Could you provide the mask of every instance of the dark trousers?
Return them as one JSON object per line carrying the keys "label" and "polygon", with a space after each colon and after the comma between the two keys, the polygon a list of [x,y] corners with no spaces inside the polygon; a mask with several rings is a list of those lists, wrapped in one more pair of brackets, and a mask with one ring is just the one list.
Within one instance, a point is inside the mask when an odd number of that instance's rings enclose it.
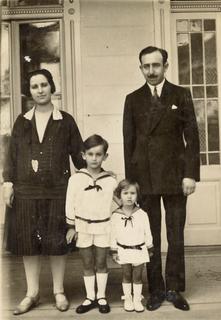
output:
{"label": "dark trousers", "polygon": [[[142,201],[141,206],[148,214],[152,234],[153,238],[154,252],[151,262],[147,264],[147,276],[149,284],[149,292],[159,294],[163,293],[168,290],[185,291],[185,273],[184,250],[184,230],[186,215],[186,197],[180,193],[175,195],[144,195]],[[166,258],[165,277],[165,283],[162,274],[161,247],[161,197],[162,197],[165,210],[166,228],[167,233],[168,249]]]}

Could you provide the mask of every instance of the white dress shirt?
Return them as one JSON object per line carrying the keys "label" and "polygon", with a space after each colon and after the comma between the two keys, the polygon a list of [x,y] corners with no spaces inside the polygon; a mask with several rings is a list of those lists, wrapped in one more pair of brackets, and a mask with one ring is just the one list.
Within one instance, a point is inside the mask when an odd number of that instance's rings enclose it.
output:
{"label": "white dress shirt", "polygon": [[155,86],[152,85],[148,83],[147,84],[149,87],[151,91],[152,95],[154,95],[154,89],[156,86],[157,93],[160,98],[161,95],[163,86],[165,82],[165,78],[164,77],[163,81]]}

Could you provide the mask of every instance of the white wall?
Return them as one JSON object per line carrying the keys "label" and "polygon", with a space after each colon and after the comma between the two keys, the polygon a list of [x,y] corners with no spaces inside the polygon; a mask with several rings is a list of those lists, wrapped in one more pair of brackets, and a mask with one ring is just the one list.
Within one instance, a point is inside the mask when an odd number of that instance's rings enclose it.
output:
{"label": "white wall", "polygon": [[94,133],[101,134],[110,143],[109,153],[109,157],[104,167],[105,169],[112,170],[117,174],[119,178],[123,178],[124,170],[122,136],[122,117],[124,102],[126,94],[138,88],[143,85],[144,80],[139,69],[139,61],[138,56],[141,49],[154,43],[154,35],[153,10],[151,1],[104,1],[82,0],[80,3],[80,32],[82,67],[83,126],[83,134],[84,138]]}

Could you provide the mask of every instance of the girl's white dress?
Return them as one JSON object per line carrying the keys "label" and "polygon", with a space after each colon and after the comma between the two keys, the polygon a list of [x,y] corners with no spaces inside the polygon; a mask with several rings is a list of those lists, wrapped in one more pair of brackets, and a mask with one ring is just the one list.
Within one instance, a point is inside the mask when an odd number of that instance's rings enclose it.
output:
{"label": "girl's white dress", "polygon": [[121,208],[115,210],[111,218],[111,250],[117,250],[119,260],[119,264],[127,264],[125,263],[138,264],[144,263],[150,261],[149,257],[148,248],[151,248],[153,245],[152,241],[152,237],[147,213],[140,208],[136,206],[131,216],[129,217],[125,214]]}

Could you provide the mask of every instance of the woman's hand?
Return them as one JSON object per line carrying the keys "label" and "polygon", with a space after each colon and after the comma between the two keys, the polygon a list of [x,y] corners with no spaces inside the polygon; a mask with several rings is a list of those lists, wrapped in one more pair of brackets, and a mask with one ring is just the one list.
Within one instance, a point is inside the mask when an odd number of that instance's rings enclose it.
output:
{"label": "woman's hand", "polygon": [[149,248],[147,249],[149,254],[149,257],[152,258],[154,254],[154,247]]}
{"label": "woman's hand", "polygon": [[13,184],[9,182],[7,182],[3,184],[3,197],[4,201],[7,206],[12,207],[12,205],[14,197],[14,193]]}
{"label": "woman's hand", "polygon": [[119,261],[119,259],[118,252],[116,251],[110,251],[110,256],[111,254],[112,260],[116,263],[120,262]]}
{"label": "woman's hand", "polygon": [[67,232],[66,237],[67,244],[70,244],[74,238],[75,241],[77,238],[77,233],[74,228],[70,228]]}

